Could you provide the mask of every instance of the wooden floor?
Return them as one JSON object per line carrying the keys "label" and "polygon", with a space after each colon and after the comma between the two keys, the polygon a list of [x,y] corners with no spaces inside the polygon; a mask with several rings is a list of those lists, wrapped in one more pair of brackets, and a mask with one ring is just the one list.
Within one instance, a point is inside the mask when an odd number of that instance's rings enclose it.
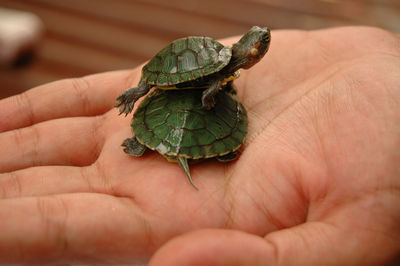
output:
{"label": "wooden floor", "polygon": [[17,68],[0,69],[0,99],[38,85],[62,78],[73,77],[112,70],[132,68],[150,58],[165,45],[177,38],[190,35],[203,35],[218,38],[241,34],[253,25],[267,25],[273,29],[289,28],[312,29],[344,25],[371,25],[385,28],[400,33],[400,0],[351,0],[343,1],[327,0],[323,1],[311,0],[290,1],[286,0],[127,0],[70,0],[66,1],[44,0],[0,0],[0,7],[29,11],[38,15],[44,22],[46,31],[37,50],[35,58],[31,64]]}

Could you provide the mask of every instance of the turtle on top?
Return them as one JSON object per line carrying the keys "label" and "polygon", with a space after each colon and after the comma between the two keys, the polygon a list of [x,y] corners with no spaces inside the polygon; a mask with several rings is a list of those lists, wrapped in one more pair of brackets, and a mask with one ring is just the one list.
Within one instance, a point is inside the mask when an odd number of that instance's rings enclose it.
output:
{"label": "turtle on top", "polygon": [[142,75],[137,87],[130,88],[117,97],[116,107],[119,108],[120,114],[124,113],[127,114],[131,112],[136,101],[141,97],[148,93],[151,88],[155,87],[166,90],[173,89],[184,89],[195,88],[202,89],[202,93],[201,98],[203,107],[208,110],[212,108],[215,104],[214,96],[223,86],[229,91],[235,91],[233,80],[239,76],[238,69],[243,68],[248,69],[261,60],[268,50],[270,42],[270,30],[267,28],[262,28],[254,25],[240,40],[231,47],[224,46],[220,43],[208,37],[198,37],[192,36],[176,40],[165,47],[150,60],[142,69]]}

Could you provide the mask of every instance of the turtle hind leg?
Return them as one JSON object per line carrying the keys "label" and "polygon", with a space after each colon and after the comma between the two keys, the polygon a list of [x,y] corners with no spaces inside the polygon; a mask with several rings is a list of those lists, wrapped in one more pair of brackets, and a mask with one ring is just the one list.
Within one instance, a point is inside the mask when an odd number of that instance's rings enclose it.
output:
{"label": "turtle hind leg", "polygon": [[143,155],[143,154],[147,148],[145,146],[138,142],[138,140],[134,137],[132,138],[128,138],[123,142],[121,146],[125,147],[124,150],[125,153],[138,157]]}
{"label": "turtle hind leg", "polygon": [[218,156],[216,159],[221,162],[229,162],[234,160],[237,159],[238,155],[238,152],[232,152],[222,156]]}
{"label": "turtle hind leg", "polygon": [[180,166],[182,167],[186,174],[189,180],[189,181],[196,190],[198,190],[198,189],[194,183],[191,177],[190,170],[187,160],[188,159],[182,156],[178,156],[177,159]]}
{"label": "turtle hind leg", "polygon": [[142,82],[140,83],[139,83],[138,87],[134,87],[129,89],[125,91],[116,98],[116,103],[115,107],[119,108],[119,110],[120,114],[125,113],[125,115],[129,114],[132,110],[136,101],[141,97],[145,95],[152,87],[152,86],[145,83],[146,82]]}

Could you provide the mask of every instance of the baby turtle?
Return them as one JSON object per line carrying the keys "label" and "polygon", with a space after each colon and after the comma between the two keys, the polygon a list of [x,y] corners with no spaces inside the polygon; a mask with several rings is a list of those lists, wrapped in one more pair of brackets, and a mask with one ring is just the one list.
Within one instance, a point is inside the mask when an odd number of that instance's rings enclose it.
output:
{"label": "baby turtle", "polygon": [[195,89],[180,91],[173,90],[171,91],[156,89],[145,98],[135,112],[132,122],[132,126],[134,137],[126,139],[122,144],[126,153],[135,156],[142,156],[146,149],[156,150],[170,162],[178,162],[188,177],[191,184],[197,189],[192,180],[187,160],[197,160],[215,157],[218,161],[227,162],[236,159],[238,151],[246,136],[248,120],[246,111],[242,104],[228,92],[221,90],[216,96],[217,102],[214,108],[210,110],[205,110],[200,99],[202,91]]}
{"label": "baby turtle", "polygon": [[268,50],[270,42],[270,30],[267,28],[261,28],[257,26],[253,26],[240,40],[231,47],[224,46],[219,42],[208,37],[199,37],[193,36],[176,40],[165,47],[150,60],[142,69],[142,74],[138,86],[127,90],[117,97],[116,107],[119,108],[120,114],[124,113],[127,114],[131,112],[136,101],[141,97],[148,93],[151,88],[155,87],[166,90],[173,89],[202,88],[201,100],[203,108],[210,110],[215,104],[214,96],[218,91],[222,85],[227,84],[227,88],[234,92],[233,80],[239,76],[239,68],[249,68],[258,62],[265,54]]}

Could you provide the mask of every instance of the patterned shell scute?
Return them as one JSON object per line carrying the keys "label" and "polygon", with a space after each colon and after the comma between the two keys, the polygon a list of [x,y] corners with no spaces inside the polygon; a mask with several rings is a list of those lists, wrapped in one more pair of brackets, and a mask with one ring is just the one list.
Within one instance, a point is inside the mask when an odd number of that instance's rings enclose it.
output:
{"label": "patterned shell scute", "polygon": [[132,123],[133,132],[139,142],[151,149],[156,150],[163,155],[168,156],[175,156],[179,155],[191,159],[207,158],[224,155],[237,150],[243,142],[247,132],[247,125],[248,121],[246,111],[242,105],[229,94],[222,91],[216,95],[217,103],[213,109],[208,111],[202,108],[201,99],[201,90],[194,89],[181,91],[156,89],[142,102],[135,113]]}
{"label": "patterned shell scute", "polygon": [[208,37],[201,37],[193,36],[176,40],[165,47],[150,60],[142,69],[142,80],[151,85],[166,86],[172,86],[184,82],[193,80],[217,72],[229,63],[231,56],[231,48],[225,47],[220,43]]}

